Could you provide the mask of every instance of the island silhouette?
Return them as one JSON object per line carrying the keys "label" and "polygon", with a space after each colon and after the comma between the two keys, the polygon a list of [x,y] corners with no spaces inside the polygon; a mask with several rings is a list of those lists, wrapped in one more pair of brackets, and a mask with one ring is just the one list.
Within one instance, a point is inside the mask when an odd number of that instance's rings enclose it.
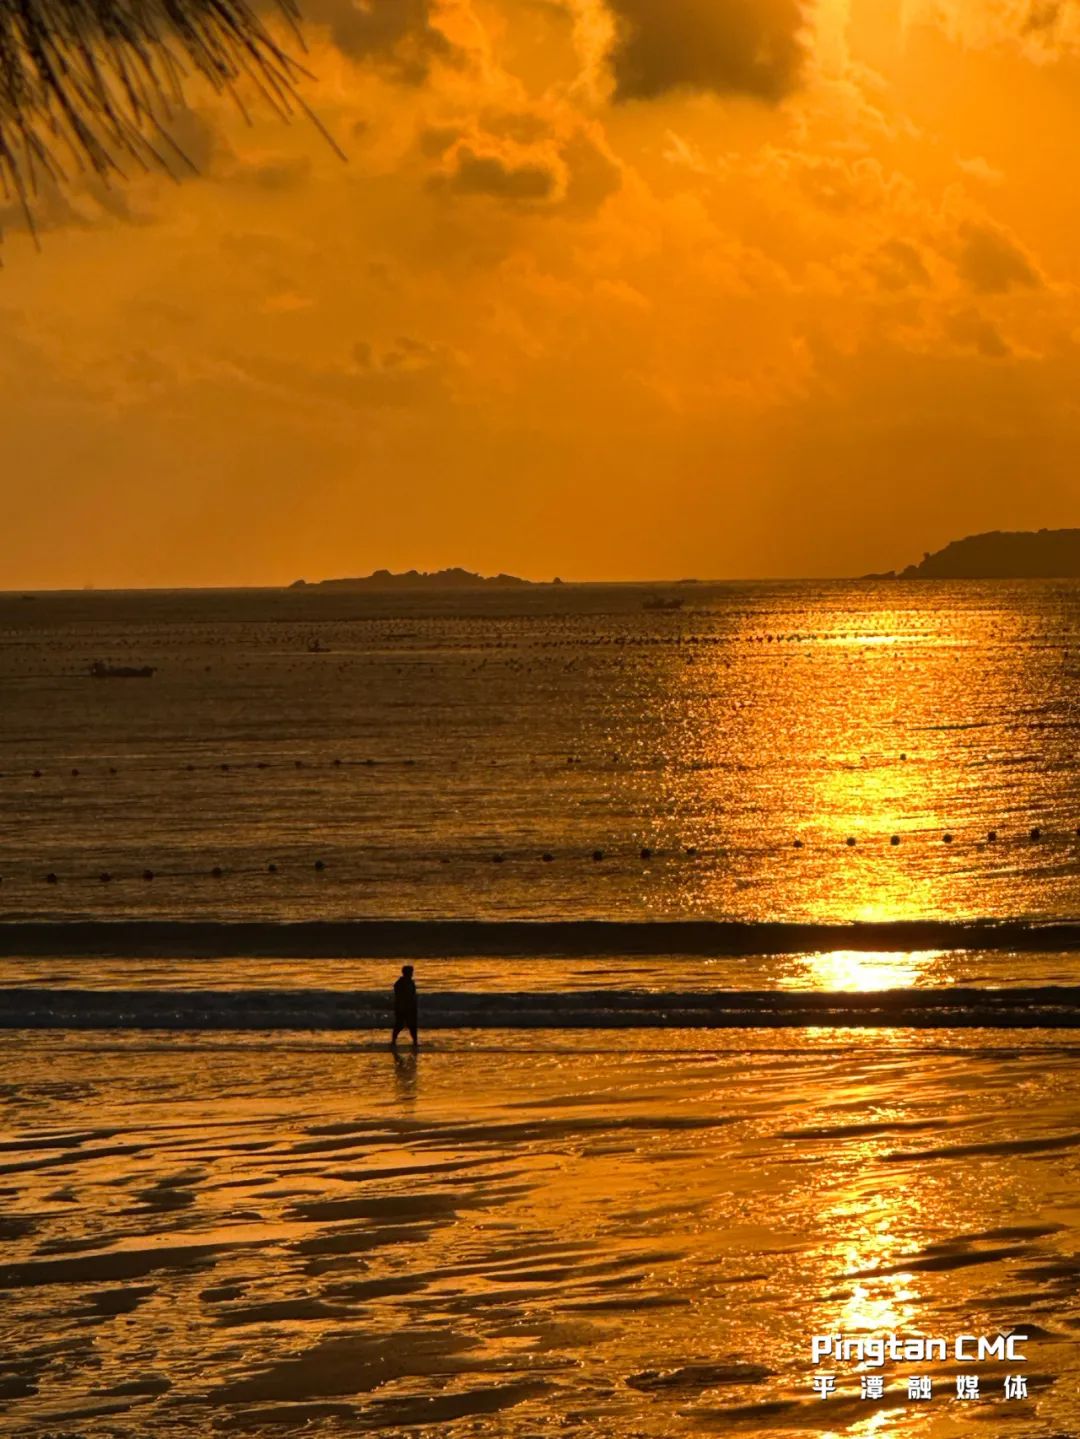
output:
{"label": "island silhouette", "polygon": [[936,552],[926,553],[920,563],[911,565],[902,570],[866,577],[874,579],[1013,579],[1080,578],[1080,529],[1043,529],[1038,531],[1005,532],[999,531],[981,533],[955,540]]}
{"label": "island silhouette", "polygon": [[[302,579],[295,581],[290,588],[391,589],[435,589],[493,587],[525,587],[540,583],[505,573],[486,577],[459,567],[453,567],[433,572],[422,572],[414,569],[398,573],[385,569],[378,569],[368,576],[333,578],[309,583]],[[561,584],[561,580],[557,577],[550,583]]]}

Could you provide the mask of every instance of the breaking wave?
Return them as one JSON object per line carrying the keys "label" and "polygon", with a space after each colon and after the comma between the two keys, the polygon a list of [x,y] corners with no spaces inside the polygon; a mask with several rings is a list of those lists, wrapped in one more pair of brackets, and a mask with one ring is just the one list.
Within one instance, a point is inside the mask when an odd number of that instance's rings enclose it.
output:
{"label": "breaking wave", "polygon": [[[621,990],[558,992],[425,992],[421,1017],[424,1030],[486,1029],[867,1028],[1080,1028],[1080,986],[1046,986],[1025,989],[927,988],[857,992],[750,990],[645,992]],[[83,1030],[203,1030],[312,1031],[382,1029],[391,1023],[386,992],[302,989],[212,990],[103,990],[52,988],[6,990],[0,1010],[0,1028]]]}

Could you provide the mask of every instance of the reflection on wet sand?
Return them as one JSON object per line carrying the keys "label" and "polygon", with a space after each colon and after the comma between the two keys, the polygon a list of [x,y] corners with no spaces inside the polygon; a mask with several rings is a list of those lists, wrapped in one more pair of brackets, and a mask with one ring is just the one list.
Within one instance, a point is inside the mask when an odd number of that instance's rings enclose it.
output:
{"label": "reflection on wet sand", "polygon": [[395,1078],[398,1097],[406,1107],[416,1102],[418,1092],[418,1057],[416,1053],[403,1054],[395,1050],[393,1057]]}
{"label": "reflection on wet sand", "polygon": [[1001,1367],[984,1369],[986,1396],[974,1413],[995,1432],[1042,1439],[1079,1430],[1074,1304],[1080,1050],[1044,1035],[889,1034],[820,1032],[686,1038],[676,1055],[659,1035],[544,1035],[459,1035],[413,1059],[323,1035],[291,1046],[274,1041],[139,1039],[103,1047],[61,1039],[52,1054],[15,1038],[0,1061],[7,1132],[1,1156],[0,1385],[15,1433],[76,1429],[79,1435],[386,1432],[422,1425],[520,1439],[560,1426],[575,1434],[623,1439],[699,1432],[950,1437],[971,1421],[953,1396],[950,1366],[931,1366],[938,1395],[930,1406],[906,1401],[907,1368],[888,1371],[881,1401],[859,1399],[859,1365],[838,1367],[834,1398],[813,1395],[812,1334],[993,1332],[1020,1326],[1032,1334],[1029,1400],[1000,1399]]}

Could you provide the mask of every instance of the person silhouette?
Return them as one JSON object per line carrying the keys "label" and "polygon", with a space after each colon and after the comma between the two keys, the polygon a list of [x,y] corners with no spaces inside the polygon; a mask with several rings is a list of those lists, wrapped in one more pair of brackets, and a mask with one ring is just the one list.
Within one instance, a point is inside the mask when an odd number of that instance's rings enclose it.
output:
{"label": "person silhouette", "polygon": [[419,1047],[418,1036],[417,994],[413,977],[414,969],[412,965],[407,964],[402,967],[401,975],[395,982],[393,987],[394,1019],[391,1047],[396,1049],[398,1037],[402,1029],[407,1029],[411,1036],[414,1051]]}

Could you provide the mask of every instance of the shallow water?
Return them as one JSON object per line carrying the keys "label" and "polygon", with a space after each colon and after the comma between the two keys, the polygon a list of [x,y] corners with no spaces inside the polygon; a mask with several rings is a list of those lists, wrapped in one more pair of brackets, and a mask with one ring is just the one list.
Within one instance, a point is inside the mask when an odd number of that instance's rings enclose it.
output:
{"label": "shallow water", "polygon": [[[413,1061],[337,1037],[102,1041],[81,1036],[9,1037],[0,1053],[3,1108],[0,1361],[5,1433],[104,1435],[395,1431],[399,1428],[518,1438],[552,1432],[615,1437],[716,1433],[952,1436],[976,1421],[988,1432],[1044,1439],[1080,1430],[1076,1309],[1079,1047],[1046,1036],[922,1035],[896,1030],[867,1039],[821,1031],[757,1040],[615,1034],[603,1040],[462,1033]],[[838,1395],[822,1401],[811,1390],[810,1335],[831,1332],[985,1333],[1027,1331],[1028,1401],[1004,1401],[1000,1364],[981,1367],[982,1403],[955,1399],[956,1363],[893,1367],[882,1403],[858,1399],[858,1366],[837,1367]],[[936,1387],[931,1403],[906,1401],[907,1376],[927,1372]]]}

